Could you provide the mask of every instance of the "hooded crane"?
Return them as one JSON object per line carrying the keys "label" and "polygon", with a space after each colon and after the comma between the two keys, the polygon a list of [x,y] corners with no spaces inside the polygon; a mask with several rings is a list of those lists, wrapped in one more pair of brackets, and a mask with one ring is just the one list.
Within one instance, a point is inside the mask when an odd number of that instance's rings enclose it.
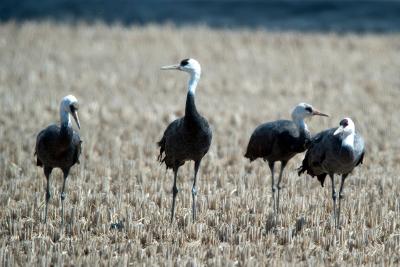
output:
{"label": "hooded crane", "polygon": [[[354,122],[349,118],[345,118],[340,121],[339,127],[326,130],[321,132],[314,137],[313,137],[309,148],[306,154],[298,173],[299,174],[306,172],[313,177],[316,175],[323,188],[326,176],[329,175],[331,179],[332,191],[332,196],[334,208],[333,213],[336,229],[339,225],[340,215],[340,201],[343,197],[343,188],[345,179],[352,171],[355,167],[362,163],[363,160],[365,147],[363,138],[356,132]],[[337,196],[335,191],[334,174],[341,174],[342,176],[339,193],[339,198],[338,209],[336,213],[336,200]]]}
{"label": "hooded crane", "polygon": [[[308,146],[311,136],[304,119],[315,115],[324,116],[329,116],[315,109],[311,105],[304,103],[300,103],[292,110],[292,120],[279,120],[262,124],[257,127],[252,134],[246,152],[245,157],[250,159],[252,161],[258,158],[261,158],[267,161],[271,172],[272,182],[272,192],[274,213],[277,214],[279,207],[280,185],[283,171],[288,161],[298,153],[304,152]],[[274,165],[276,161],[282,162],[277,184],[274,183]],[[275,199],[275,193],[276,189],[278,190],[277,199]]]}
{"label": "hooded crane", "polygon": [[64,222],[64,210],[65,188],[66,180],[68,176],[70,169],[75,163],[79,163],[79,158],[81,151],[81,144],[82,142],[79,135],[72,127],[70,115],[73,117],[79,129],[80,129],[80,124],[77,111],[78,111],[78,102],[74,95],[68,95],[63,98],[60,105],[60,125],[52,124],[40,132],[37,136],[35,151],[35,154],[37,158],[37,166],[43,167],[47,182],[46,193],[45,198],[46,202],[45,211],[45,224],[47,220],[48,203],[50,198],[50,175],[54,167],[55,168],[60,168],[63,172],[63,183],[61,193],[61,201],[62,205],[61,212],[62,225]]}
{"label": "hooded crane", "polygon": [[[199,63],[193,59],[184,59],[177,65],[165,66],[160,69],[167,70],[173,69],[183,71],[189,73],[190,77],[187,96],[186,100],[185,115],[169,124],[163,135],[162,139],[158,143],[160,150],[159,161],[166,164],[167,168],[172,168],[174,173],[174,181],[172,190],[173,196],[172,200],[171,219],[171,224],[174,217],[176,196],[178,192],[177,185],[176,187],[178,169],[187,161],[194,160],[194,179],[192,189],[192,216],[194,221],[196,217],[196,211],[195,198],[197,193],[196,184],[197,175],[200,165],[202,159],[208,151],[212,140],[212,132],[206,119],[199,114],[196,108],[195,101],[195,92],[201,73],[201,68]],[[163,152],[166,155],[163,157]]]}

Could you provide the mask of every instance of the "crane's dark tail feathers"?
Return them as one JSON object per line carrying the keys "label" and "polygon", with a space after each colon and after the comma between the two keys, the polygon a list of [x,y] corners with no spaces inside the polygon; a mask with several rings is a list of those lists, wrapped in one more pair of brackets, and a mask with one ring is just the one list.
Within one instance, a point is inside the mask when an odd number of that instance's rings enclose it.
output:
{"label": "crane's dark tail feathers", "polygon": [[313,177],[317,176],[317,178],[321,184],[322,187],[324,187],[324,182],[327,175],[325,173],[317,175],[313,172],[308,163],[308,156],[306,153],[306,155],[303,161],[302,160],[302,165],[297,169],[299,177],[302,173],[308,172],[306,173]]}
{"label": "crane's dark tail feathers", "polygon": [[160,153],[157,159],[162,164],[164,161],[165,163],[165,156],[163,159],[163,154],[165,150],[165,145],[166,141],[164,135],[161,140],[158,142],[157,143],[157,144],[160,148]]}
{"label": "crane's dark tail feathers", "polygon": [[308,158],[308,154],[306,153],[305,157],[302,162],[302,164],[298,169],[297,167],[298,175],[299,177],[301,174],[306,172],[306,170],[308,174],[309,173]]}
{"label": "crane's dark tail feathers", "polygon": [[39,158],[37,156],[37,151],[35,148],[34,156],[36,156],[37,163],[36,161],[37,166],[43,166],[43,164]]}
{"label": "crane's dark tail feathers", "polygon": [[250,161],[251,162],[255,160],[256,159],[258,158],[252,154],[255,154],[251,152],[253,151],[249,151],[251,150],[248,148],[244,156],[244,157],[249,159]]}
{"label": "crane's dark tail feathers", "polygon": [[299,167],[297,168],[298,176],[302,176],[300,175],[303,174],[306,170],[305,165],[304,167],[304,163]]}
{"label": "crane's dark tail feathers", "polygon": [[361,155],[359,160],[356,165],[357,166],[361,164],[363,164],[364,156],[365,153],[363,152]]}
{"label": "crane's dark tail feathers", "polygon": [[324,187],[324,182],[327,175],[328,174],[320,174],[322,175],[317,175],[317,178],[321,184],[322,187]]}
{"label": "crane's dark tail feathers", "polygon": [[37,158],[37,166],[43,166],[43,163],[39,160],[41,159]]}

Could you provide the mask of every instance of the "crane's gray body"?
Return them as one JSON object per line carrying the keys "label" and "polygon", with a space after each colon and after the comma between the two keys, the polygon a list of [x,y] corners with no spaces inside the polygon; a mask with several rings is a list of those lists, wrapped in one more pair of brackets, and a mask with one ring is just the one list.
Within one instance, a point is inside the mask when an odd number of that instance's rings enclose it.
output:
{"label": "crane's gray body", "polygon": [[64,171],[69,170],[74,164],[79,163],[79,158],[81,151],[81,140],[79,134],[70,127],[64,126],[59,126],[54,124],[49,126],[40,132],[37,137],[35,151],[37,158],[37,165],[40,166],[52,168],[60,168]]}
{"label": "crane's gray body", "polygon": [[343,138],[341,134],[333,135],[333,134],[337,128],[332,128],[321,132],[312,138],[310,146],[306,154],[301,167],[300,166],[299,174],[305,172],[312,176],[317,176],[323,187],[326,175],[340,174],[347,175],[357,166],[362,163],[364,155],[365,147],[364,141],[359,133],[355,132],[354,141],[354,148],[343,144]]}
{"label": "crane's gray body", "polygon": [[252,161],[258,158],[262,158],[268,162],[283,161],[287,162],[298,153],[304,152],[309,144],[311,137],[309,132],[299,128],[293,121],[287,120],[277,120],[277,121],[265,123],[257,127],[254,131],[250,139],[245,156]]}
{"label": "crane's gray body", "polygon": [[[211,144],[212,136],[212,132],[206,119],[203,118],[197,111],[195,106],[194,97],[195,96],[188,92],[186,103],[186,107],[185,116],[176,120],[169,124],[164,133],[162,138],[158,143],[160,150],[159,159],[161,163],[165,163],[168,168],[178,168],[184,164],[187,160],[200,161],[208,151]],[[164,157],[161,156],[165,153]]]}

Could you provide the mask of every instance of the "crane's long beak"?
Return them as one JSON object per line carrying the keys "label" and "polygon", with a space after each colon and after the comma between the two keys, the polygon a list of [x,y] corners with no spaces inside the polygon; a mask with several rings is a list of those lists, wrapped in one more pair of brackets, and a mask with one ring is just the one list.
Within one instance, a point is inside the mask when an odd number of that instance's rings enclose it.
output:
{"label": "crane's long beak", "polygon": [[344,127],[343,126],[339,126],[335,131],[333,134],[333,135],[337,135],[343,132],[344,131]]}
{"label": "crane's long beak", "polygon": [[328,117],[330,116],[326,114],[314,109],[312,113],[312,115],[315,115]]}
{"label": "crane's long beak", "polygon": [[74,111],[72,114],[73,117],[79,129],[80,129],[80,123],[77,111]]}
{"label": "crane's long beak", "polygon": [[180,69],[180,65],[167,65],[169,66],[165,66],[161,67],[161,70],[165,70],[178,69],[179,70]]}

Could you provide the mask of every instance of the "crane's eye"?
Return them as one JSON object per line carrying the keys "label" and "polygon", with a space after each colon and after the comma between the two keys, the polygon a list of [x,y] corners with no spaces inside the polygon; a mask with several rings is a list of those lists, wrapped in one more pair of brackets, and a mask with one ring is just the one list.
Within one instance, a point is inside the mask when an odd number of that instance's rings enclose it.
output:
{"label": "crane's eye", "polygon": [[340,125],[344,127],[348,126],[348,122],[347,119],[344,119],[340,121]]}
{"label": "crane's eye", "polygon": [[78,106],[75,102],[75,104],[71,104],[70,107],[71,112],[73,113],[78,110]]}
{"label": "crane's eye", "polygon": [[181,61],[180,66],[183,66],[181,67],[188,65],[189,63],[189,59],[185,59]]}
{"label": "crane's eye", "polygon": [[312,108],[310,107],[306,107],[305,110],[310,113],[312,112]]}

